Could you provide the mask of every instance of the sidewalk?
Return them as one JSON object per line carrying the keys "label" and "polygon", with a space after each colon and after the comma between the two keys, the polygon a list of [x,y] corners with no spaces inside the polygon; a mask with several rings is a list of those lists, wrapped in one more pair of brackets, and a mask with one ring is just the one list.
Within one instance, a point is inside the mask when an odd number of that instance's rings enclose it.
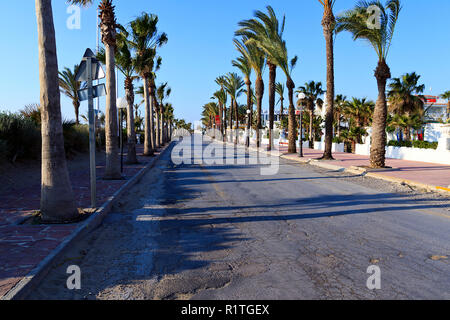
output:
{"label": "sidewalk", "polygon": [[[450,166],[428,163],[394,159],[386,159],[386,166],[392,167],[392,169],[370,170],[366,170],[357,167],[368,167],[370,163],[368,156],[357,155],[348,153],[333,153],[334,161],[319,161],[322,163],[355,171],[359,171],[370,176],[396,182],[402,182],[432,189],[450,191]],[[320,150],[304,149],[304,158],[303,162],[320,158],[324,152]],[[279,152],[283,153],[283,158],[299,161],[301,160],[298,155],[291,154],[287,154],[287,148],[281,147]]]}
{"label": "sidewalk", "polygon": [[[4,296],[48,257],[57,248],[78,230],[86,220],[82,222],[68,225],[42,225],[20,224],[32,216],[33,212],[39,210],[40,184],[34,184],[19,194],[0,195],[0,299]],[[142,157],[143,146],[137,146],[139,165],[124,165],[123,175],[125,179],[120,181],[105,181],[101,180],[104,169],[104,159],[97,159],[97,201],[102,210],[108,210],[105,204],[111,202],[115,194],[129,183],[134,181],[143,171],[154,163],[165,149],[155,153],[156,157]],[[89,208],[90,202],[89,173],[87,169],[82,171],[70,171],[70,176],[78,208]]]}

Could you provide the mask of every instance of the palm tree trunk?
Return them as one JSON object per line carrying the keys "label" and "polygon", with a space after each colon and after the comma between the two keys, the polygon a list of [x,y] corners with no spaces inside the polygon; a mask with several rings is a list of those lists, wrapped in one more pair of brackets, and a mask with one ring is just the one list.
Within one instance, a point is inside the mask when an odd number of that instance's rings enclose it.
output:
{"label": "palm tree trunk", "polygon": [[273,146],[273,131],[274,127],[275,97],[276,89],[275,91],[276,85],[276,65],[269,63],[268,62],[269,70],[269,142],[268,151],[272,150]]}
{"label": "palm tree trunk", "polygon": [[118,122],[116,100],[116,81],[114,53],[115,48],[109,44],[105,44],[106,62],[106,86],[107,88],[105,120],[106,148],[106,163],[104,179],[109,180],[121,179],[121,170],[119,154]]}
{"label": "palm tree trunk", "polygon": [[234,105],[235,119],[236,123],[235,130],[235,139],[234,144],[237,145],[238,143],[239,136],[238,132],[239,126],[239,120],[238,107],[237,102],[238,101],[234,100]]}
{"label": "palm tree trunk", "polygon": [[102,42],[104,43],[106,60],[106,88],[107,92],[106,101],[105,124],[106,146],[106,161],[104,179],[113,180],[121,178],[121,169],[119,153],[118,122],[116,100],[116,86],[115,63],[116,31],[116,24],[114,8],[109,0],[102,0],[100,6],[100,10]]}
{"label": "palm tree trunk", "polygon": [[334,86],[334,45],[333,40],[335,20],[334,16],[331,10],[328,10],[324,17],[322,21],[323,30],[326,42],[326,49],[327,71],[327,85],[326,100],[327,106],[325,118],[325,148],[323,158],[324,160],[328,160],[333,159],[332,154],[333,126],[334,104],[335,87]]}
{"label": "palm tree trunk", "polygon": [[[247,135],[251,135],[250,134],[251,128],[251,123],[252,103],[252,94],[251,83],[250,79],[247,78],[246,80],[247,92],[247,110],[251,112],[247,114],[247,122],[246,126],[247,130]],[[246,135],[246,139],[245,143],[246,147],[249,147],[249,141],[250,139],[247,140],[247,136]]]}
{"label": "palm tree trunk", "polygon": [[144,90],[145,112],[145,118],[144,133],[145,137],[144,144],[144,156],[153,156],[154,154],[154,150],[152,144],[152,132],[151,119],[153,116],[151,104],[151,98],[149,90],[149,81],[145,76],[143,79]]}
{"label": "palm tree trunk", "polygon": [[220,124],[219,129],[221,133],[221,134],[223,138],[223,104],[221,103],[219,103],[219,110]]}
{"label": "palm tree trunk", "polygon": [[126,96],[128,104],[127,107],[127,158],[126,163],[131,164],[137,164],[136,147],[136,140],[135,125],[133,109],[134,103],[134,88],[131,79],[127,79],[125,83]]}
{"label": "palm tree trunk", "polygon": [[223,107],[223,118],[222,116],[223,121],[222,125],[223,137],[223,141],[226,142],[227,136],[226,138],[227,124],[227,120],[226,118],[227,108],[225,104]]}
{"label": "palm tree trunk", "polygon": [[377,80],[378,90],[378,98],[375,107],[373,118],[373,125],[372,140],[370,157],[371,168],[381,168],[385,167],[386,128],[387,114],[386,91],[386,82],[391,76],[390,70],[384,59],[379,61],[375,74]]}
{"label": "palm tree trunk", "polygon": [[261,148],[261,138],[260,131],[262,128],[262,103],[264,91],[264,83],[262,79],[257,79],[255,85],[255,91],[257,106],[257,126],[256,130],[257,140],[257,148]]}
{"label": "palm tree trunk", "polygon": [[309,134],[310,148],[313,148],[314,146],[313,126],[314,116],[314,110],[313,112],[310,108],[310,121]]}
{"label": "palm tree trunk", "polygon": [[39,66],[41,117],[42,151],[41,178],[41,199],[40,206],[42,218],[45,222],[61,222],[74,220],[78,215],[66,163],[62,125],[59,87],[58,82],[58,66],[54,25],[51,0],[35,0],[38,34],[39,58]]}
{"label": "palm tree trunk", "polygon": [[289,120],[288,131],[289,141],[288,152],[291,153],[296,153],[296,142],[295,135],[296,125],[295,116],[294,97],[293,99],[295,85],[291,78],[289,76],[287,83],[288,92],[289,96]]}
{"label": "palm tree trunk", "polygon": [[283,119],[284,113],[284,99],[285,98],[281,97],[280,102],[281,102],[280,111],[280,121],[284,120]]}
{"label": "palm tree trunk", "polygon": [[156,139],[156,146],[154,147],[159,148],[160,146],[160,121],[159,108],[157,102],[155,104],[155,115],[156,127],[155,131]]}
{"label": "palm tree trunk", "polygon": [[73,104],[74,106],[75,112],[75,116],[76,120],[75,120],[77,125],[80,124],[79,119],[79,112],[80,102],[76,101],[75,100]]}
{"label": "palm tree trunk", "polygon": [[231,102],[231,104],[229,108],[229,125],[230,133],[229,142],[233,142],[233,119],[234,105],[234,101],[232,97]]}
{"label": "palm tree trunk", "polygon": [[165,142],[165,132],[164,115],[164,108],[163,103],[161,100],[160,107],[160,124],[161,130],[160,141],[160,145],[163,146],[164,146]]}
{"label": "palm tree trunk", "polygon": [[150,80],[150,101],[151,105],[150,107],[150,111],[151,117],[150,115],[151,135],[151,142],[153,150],[156,150],[157,146],[157,142],[155,134],[155,114],[154,114],[157,107],[156,93],[156,89],[155,85],[154,80],[152,77]]}

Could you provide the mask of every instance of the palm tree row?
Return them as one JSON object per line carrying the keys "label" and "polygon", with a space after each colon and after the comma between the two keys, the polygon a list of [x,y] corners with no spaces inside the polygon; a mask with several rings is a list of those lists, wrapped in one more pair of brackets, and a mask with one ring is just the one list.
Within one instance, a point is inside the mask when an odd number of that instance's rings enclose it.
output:
{"label": "palm tree row", "polygon": [[[373,129],[370,162],[372,167],[384,167],[385,163],[386,130],[387,118],[387,103],[386,90],[387,80],[391,77],[390,70],[386,62],[401,8],[400,0],[388,0],[385,5],[379,1],[359,1],[353,10],[349,10],[336,18],[333,11],[336,0],[318,0],[324,9],[321,23],[324,35],[326,47],[327,83],[325,101],[326,105],[325,116],[325,148],[323,159],[332,159],[333,124],[335,116],[334,51],[334,35],[343,31],[348,31],[353,34],[354,40],[359,39],[367,40],[375,50],[378,56],[378,65],[375,72],[378,86],[378,97],[374,113]],[[275,97],[276,91],[281,97],[284,92],[282,85],[276,82],[277,68],[283,71],[287,79],[286,85],[289,95],[289,153],[295,153],[295,110],[293,100],[293,91],[295,86],[291,76],[293,67],[297,61],[297,57],[291,60],[288,59],[288,53],[283,35],[285,28],[285,17],[279,21],[272,7],[268,6],[267,13],[256,11],[253,19],[241,21],[235,35],[238,39],[234,40],[236,47],[242,56],[233,61],[233,65],[238,67],[243,74],[248,88],[251,84],[249,67],[256,72],[255,93],[258,119],[257,124],[257,146],[260,147],[261,111],[261,103],[264,92],[264,83],[262,79],[264,64],[269,67],[269,150],[273,147],[273,134]],[[379,21],[375,21],[376,28],[370,25],[370,6],[377,6],[380,10]],[[281,109],[284,109],[284,98],[280,98]],[[450,105],[449,95],[443,95],[449,99],[449,109]]]}
{"label": "palm tree row", "polygon": [[[160,100],[160,108],[156,109],[155,73],[161,64],[161,58],[157,56],[157,49],[168,41],[165,33],[158,33],[157,25],[159,17],[144,13],[126,28],[118,25],[112,0],[101,0],[99,5],[100,28],[104,49],[98,54],[106,66],[106,110],[105,114],[106,160],[104,179],[121,179],[118,143],[118,129],[116,81],[115,68],[118,67],[125,77],[125,86],[127,105],[127,120],[128,162],[136,163],[134,104],[134,89],[133,82],[140,77],[144,84],[145,114],[145,155],[151,156],[158,144],[155,139],[153,110],[157,110],[160,116],[161,137],[159,144],[167,142],[174,118],[172,105],[163,103],[168,91]],[[41,96],[40,103],[42,134],[42,170],[41,193],[41,215],[44,222],[63,222],[76,220],[79,214],[75,203],[65,158],[60,99],[60,91],[72,99],[77,123],[79,122],[79,102],[77,92],[83,85],[75,81],[78,65],[72,71],[68,68],[58,73],[58,65],[52,4],[51,0],[35,0],[38,33],[39,63]],[[92,4],[94,0],[68,0],[67,3],[85,6]]]}

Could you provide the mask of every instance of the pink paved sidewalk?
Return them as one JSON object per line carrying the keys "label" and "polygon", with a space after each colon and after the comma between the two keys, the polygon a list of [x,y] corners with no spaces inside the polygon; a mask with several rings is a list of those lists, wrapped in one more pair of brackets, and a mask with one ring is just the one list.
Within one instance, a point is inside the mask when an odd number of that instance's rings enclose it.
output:
{"label": "pink paved sidewalk", "polygon": [[[19,194],[0,194],[0,298],[9,291],[67,238],[72,232],[76,230],[79,224],[59,225],[21,225],[17,223],[30,215],[35,211],[39,209],[40,183],[35,183]],[[98,159],[97,166],[97,197],[99,207],[104,203],[127,182],[149,164],[154,158],[142,157],[143,146],[138,146],[138,165],[124,165],[124,180],[116,181],[104,181],[100,178],[104,171],[104,159]],[[69,172],[78,207],[83,208],[89,207],[90,203],[89,172],[77,170]]]}
{"label": "pink paved sidewalk", "polygon": [[[449,188],[450,184],[450,166],[430,163],[393,159],[386,159],[386,165],[393,168],[391,169],[386,169],[380,172],[380,175],[412,181],[437,187]],[[349,168],[353,166],[370,166],[369,156],[365,156],[346,153],[332,153],[336,161],[324,161],[325,163],[329,163],[338,166]],[[304,158],[316,159],[319,158],[323,155],[323,151],[308,149],[304,149]],[[280,152],[286,152],[288,148],[284,147],[280,147]],[[286,155],[289,156],[298,157],[295,155]]]}

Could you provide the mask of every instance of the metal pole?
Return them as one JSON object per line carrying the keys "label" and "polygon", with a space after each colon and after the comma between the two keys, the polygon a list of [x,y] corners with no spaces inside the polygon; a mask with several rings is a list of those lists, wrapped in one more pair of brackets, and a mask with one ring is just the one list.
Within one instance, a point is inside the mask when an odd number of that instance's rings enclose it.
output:
{"label": "metal pole", "polygon": [[299,155],[302,159],[303,157],[303,110],[300,110],[300,126],[299,143]]}
{"label": "metal pole", "polygon": [[90,172],[91,194],[91,207],[96,209],[96,163],[95,154],[96,150],[95,139],[95,119],[94,110],[93,91],[93,87],[92,62],[92,58],[88,57],[86,60],[88,80],[87,82],[88,90],[88,99],[89,121],[89,134],[90,156]]}

